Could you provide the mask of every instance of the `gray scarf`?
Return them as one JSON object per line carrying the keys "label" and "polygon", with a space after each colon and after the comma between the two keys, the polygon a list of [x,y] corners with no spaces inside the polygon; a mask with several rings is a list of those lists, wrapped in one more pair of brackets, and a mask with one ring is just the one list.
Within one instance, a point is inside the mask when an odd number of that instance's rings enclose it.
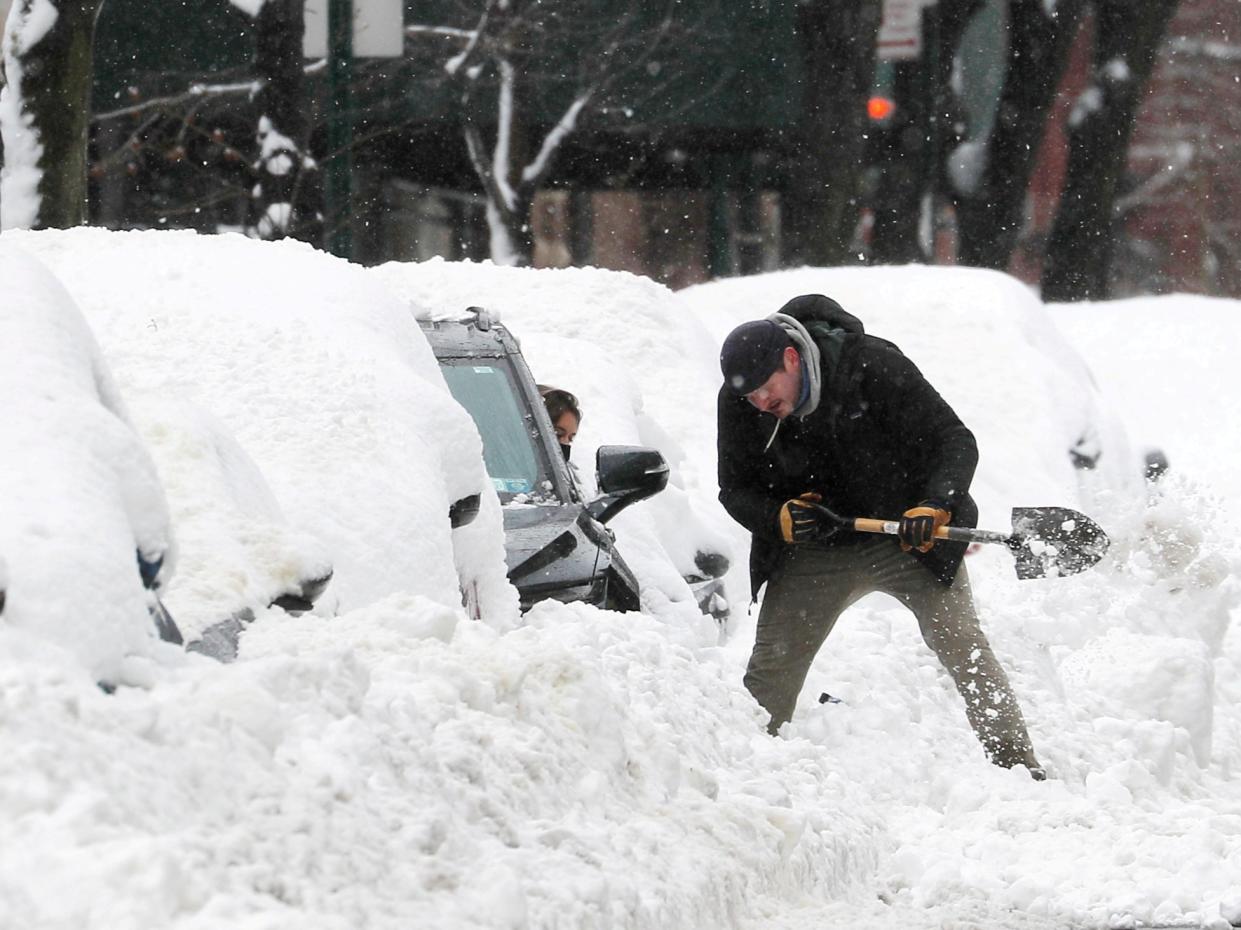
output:
{"label": "gray scarf", "polygon": [[810,390],[807,401],[794,410],[791,415],[804,418],[814,412],[819,404],[821,395],[821,360],[819,348],[803,325],[793,317],[777,312],[767,318],[780,325],[787,333],[798,350],[809,378]]}
{"label": "gray scarf", "polygon": [[[808,377],[810,390],[806,401],[792,411],[791,415],[803,419],[817,409],[821,396],[821,361],[819,348],[803,325],[793,317],[778,312],[768,316],[769,320],[778,324],[786,331],[800,355],[803,369]],[[766,445],[765,450],[770,447],[778,432],[781,421],[777,420],[776,425]]]}

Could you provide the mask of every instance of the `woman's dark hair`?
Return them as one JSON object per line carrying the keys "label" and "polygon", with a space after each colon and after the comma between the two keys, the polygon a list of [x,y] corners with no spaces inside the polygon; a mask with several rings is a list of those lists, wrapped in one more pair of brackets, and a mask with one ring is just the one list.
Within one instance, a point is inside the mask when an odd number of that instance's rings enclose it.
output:
{"label": "woman's dark hair", "polygon": [[571,412],[580,424],[582,416],[578,400],[572,393],[558,388],[542,385],[536,385],[544,401],[550,418],[554,424],[564,412]]}

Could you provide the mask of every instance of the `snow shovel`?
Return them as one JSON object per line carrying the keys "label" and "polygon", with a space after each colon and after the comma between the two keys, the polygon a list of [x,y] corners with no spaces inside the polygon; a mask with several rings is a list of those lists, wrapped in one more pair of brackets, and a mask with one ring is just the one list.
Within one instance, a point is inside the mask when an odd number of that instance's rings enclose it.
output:
{"label": "snow shovel", "polygon": [[[948,525],[940,528],[935,534],[936,539],[1006,545],[1014,555],[1016,575],[1021,580],[1077,574],[1095,565],[1108,550],[1109,540],[1105,532],[1090,518],[1074,510],[1058,507],[1033,507],[1012,509],[1013,530],[1010,534]],[[859,532],[897,535],[899,522],[870,518],[846,519],[819,505],[813,505],[839,526]]]}

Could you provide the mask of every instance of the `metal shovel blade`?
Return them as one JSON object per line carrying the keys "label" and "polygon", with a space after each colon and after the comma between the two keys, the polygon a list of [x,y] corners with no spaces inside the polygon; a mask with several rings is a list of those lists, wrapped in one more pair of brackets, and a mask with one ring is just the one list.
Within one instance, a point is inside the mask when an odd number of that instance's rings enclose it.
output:
{"label": "metal shovel blade", "polygon": [[1097,563],[1107,551],[1110,542],[1106,534],[1093,520],[1077,511],[1058,507],[1014,508],[1012,512],[1013,533],[1007,542],[1016,558],[1016,575],[1021,580],[1069,575],[1085,571]]}

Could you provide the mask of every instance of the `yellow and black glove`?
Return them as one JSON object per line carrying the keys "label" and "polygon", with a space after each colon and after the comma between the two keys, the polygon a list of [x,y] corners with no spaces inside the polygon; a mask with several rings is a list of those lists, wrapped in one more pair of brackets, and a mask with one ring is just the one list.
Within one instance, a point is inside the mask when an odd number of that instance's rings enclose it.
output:
{"label": "yellow and black glove", "polygon": [[808,491],[797,498],[785,502],[779,510],[778,519],[778,529],[781,539],[787,544],[799,544],[815,540],[831,534],[837,527],[819,510],[811,505],[819,503],[822,499],[822,495]]}
{"label": "yellow and black glove", "polygon": [[899,522],[898,536],[902,550],[907,552],[914,548],[923,553],[930,551],[934,544],[936,531],[941,527],[949,524],[951,520],[951,512],[941,502],[928,500],[906,511]]}

